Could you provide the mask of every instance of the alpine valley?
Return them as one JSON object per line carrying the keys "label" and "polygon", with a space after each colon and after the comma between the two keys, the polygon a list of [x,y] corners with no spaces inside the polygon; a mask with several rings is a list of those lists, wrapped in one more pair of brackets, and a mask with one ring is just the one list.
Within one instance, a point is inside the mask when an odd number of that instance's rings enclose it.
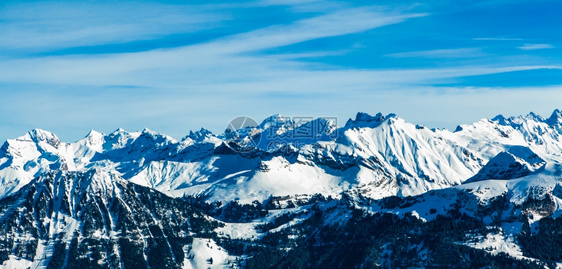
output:
{"label": "alpine valley", "polygon": [[85,138],[72,143],[62,142],[55,134],[37,129],[3,144],[0,150],[0,263],[5,268],[554,268],[562,267],[562,113],[557,109],[547,119],[533,113],[524,116],[512,117],[498,116],[471,124],[458,126],[454,132],[412,124],[395,115],[359,113],[340,127],[331,119],[322,118],[300,121],[274,114],[258,125],[226,130],[224,134],[214,134],[204,129],[190,133],[180,141],[152,131],[130,132],[120,129],[106,135],[92,130]]}

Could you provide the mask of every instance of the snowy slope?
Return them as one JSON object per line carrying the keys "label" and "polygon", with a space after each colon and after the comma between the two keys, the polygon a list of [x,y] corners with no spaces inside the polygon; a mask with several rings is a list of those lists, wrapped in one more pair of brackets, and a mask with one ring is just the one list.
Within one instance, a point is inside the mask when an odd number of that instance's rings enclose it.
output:
{"label": "snowy slope", "polygon": [[[490,205],[496,198],[504,196],[505,202],[510,204],[510,208],[505,208],[503,218],[513,221],[520,221],[519,216],[523,215],[532,216],[531,220],[535,221],[545,216],[562,216],[562,164],[547,163],[541,172],[514,179],[490,179],[467,183],[443,189],[431,191],[417,196],[407,197],[398,205],[387,207],[379,203],[368,207],[375,212],[391,212],[402,214],[415,211],[422,218],[430,220],[438,214],[443,214],[457,206],[465,213],[477,218],[482,206]],[[430,213],[431,209],[436,209],[435,213]],[[357,204],[362,205],[360,197]]]}
{"label": "snowy slope", "polygon": [[521,146],[511,146],[507,151],[501,152],[493,158],[474,176],[466,181],[464,182],[470,182],[489,179],[513,179],[522,177],[538,171],[545,167],[546,162],[528,148]]}
{"label": "snowy slope", "polygon": [[[561,125],[562,113],[557,110],[548,119],[532,114],[525,116],[505,118],[501,116],[467,125],[462,125],[454,132],[432,129],[408,123],[394,114],[372,116],[361,112],[339,129],[331,119],[296,120],[279,115],[271,116],[255,127],[249,127],[238,132],[236,139],[229,139],[227,134],[215,135],[204,129],[190,133],[180,141],[146,129],[139,132],[129,132],[119,129],[107,135],[92,131],[83,139],[72,143],[61,142],[54,134],[41,130],[33,130],[21,137],[6,141],[0,150],[0,198],[15,192],[34,178],[46,172],[59,170],[83,172],[93,168],[103,168],[135,183],[157,189],[171,196],[194,195],[205,195],[211,200],[238,200],[249,202],[275,196],[322,193],[337,196],[342,192],[353,189],[362,195],[373,198],[380,198],[393,195],[408,196],[461,184],[470,178],[481,180],[493,177],[500,178],[492,167],[509,167],[509,163],[519,165],[524,168],[510,177],[517,177],[537,171],[545,163],[527,159],[512,152],[534,152],[544,162],[558,163],[562,160]],[[250,145],[256,146],[250,151],[238,151]]]}
{"label": "snowy slope", "polygon": [[383,165],[391,175],[398,187],[398,192],[392,194],[405,195],[419,194],[432,189],[446,187],[459,184],[477,172],[482,166],[484,162],[478,155],[463,147],[445,131],[437,131],[407,123],[402,119],[392,114],[385,117],[379,115],[369,121],[364,120],[365,114],[358,114],[357,119],[349,122],[342,131],[343,135],[338,138],[337,142],[351,149],[353,154],[365,159],[373,158],[383,162]]}
{"label": "snowy slope", "polygon": [[[215,135],[204,129],[190,133],[180,141],[149,130],[130,132],[119,129],[107,135],[91,130],[86,137],[73,143],[62,142],[57,136],[47,131],[35,129],[20,137],[6,141],[0,149],[0,255],[4,267],[30,266],[36,268],[102,264],[117,267],[127,264],[132,267],[220,268],[234,264],[236,258],[222,248],[219,241],[210,238],[211,231],[217,231],[232,239],[263,238],[268,234],[255,225],[273,224],[285,214],[295,214],[285,222],[270,230],[274,233],[296,226],[315,215],[309,212],[333,203],[313,196],[332,197],[372,213],[388,212],[403,216],[408,214],[424,221],[433,221],[440,215],[466,214],[488,225],[495,225],[499,230],[460,244],[495,254],[502,252],[515,257],[525,258],[515,239],[526,225],[536,229],[539,219],[562,216],[562,112],[556,110],[548,119],[534,114],[508,118],[501,116],[458,127],[454,132],[433,129],[409,123],[395,115],[359,113],[339,129],[329,118],[298,121],[276,114],[256,126],[228,133]],[[272,207],[271,213],[247,223],[226,223],[217,221],[195,208],[189,199],[173,199],[182,196],[197,196],[201,201],[224,205],[231,201],[249,205],[263,203]],[[328,218],[325,224],[344,223],[351,217],[348,208]]]}
{"label": "snowy slope", "polygon": [[559,138],[562,134],[561,121],[562,116],[560,110],[555,110],[551,116],[547,119],[533,113],[523,116],[505,118],[504,116],[499,115],[490,120],[484,119],[469,125],[460,125],[454,133],[460,140],[463,145],[476,152],[481,153],[483,157],[490,158],[502,151],[506,151],[506,147],[516,145],[528,147],[545,160],[560,162],[562,159],[562,143]]}
{"label": "snowy slope", "polygon": [[[2,259],[5,266],[28,265],[32,268],[62,268],[93,267],[100,266],[110,268],[126,267],[131,268],[181,268],[184,264],[197,261],[192,256],[198,243],[191,241],[199,234],[207,234],[218,226],[206,216],[182,200],[171,198],[153,190],[130,183],[112,172],[99,169],[93,169],[83,173],[62,171],[43,174],[30,182],[13,195],[0,200],[0,253],[9,260]],[[18,257],[23,260],[16,262],[11,256]]]}

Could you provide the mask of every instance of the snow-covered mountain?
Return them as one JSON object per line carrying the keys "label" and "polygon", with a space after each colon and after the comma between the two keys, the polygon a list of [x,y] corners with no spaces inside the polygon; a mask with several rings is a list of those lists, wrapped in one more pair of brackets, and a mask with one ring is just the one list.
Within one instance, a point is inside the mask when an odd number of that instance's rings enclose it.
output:
{"label": "snow-covered mountain", "polygon": [[62,171],[45,173],[9,197],[0,200],[0,225],[1,237],[0,253],[4,267],[25,268],[76,268],[80,267],[131,268],[178,268],[188,266],[195,262],[187,257],[193,241],[200,235],[206,234],[218,227],[218,222],[209,219],[200,211],[190,206],[187,202],[169,197],[151,189],[130,183],[116,175],[95,169],[84,172],[76,172]]}
{"label": "snow-covered mountain", "polygon": [[[5,142],[0,151],[0,198],[15,192],[34,178],[48,171],[57,170],[83,172],[96,167],[115,172],[125,179],[137,184],[154,188],[171,196],[203,194],[213,201],[221,200],[262,201],[271,196],[278,196],[320,193],[337,196],[344,191],[354,189],[371,198],[380,198],[393,195],[404,196],[420,194],[430,190],[458,185],[467,180],[484,179],[493,176],[493,167],[508,162],[514,164],[523,159],[512,154],[515,150],[534,152],[543,162],[558,162],[562,160],[561,125],[561,112],[557,110],[547,120],[532,113],[526,116],[506,118],[501,116],[458,127],[456,131],[438,130],[408,123],[394,114],[371,116],[362,112],[338,129],[330,119],[317,119],[296,124],[291,118],[275,115],[268,118],[259,125],[239,134],[235,141],[222,134],[216,135],[204,129],[190,133],[180,141],[146,129],[141,132],[128,132],[121,129],[107,135],[92,131],[83,139],[72,143],[61,142],[57,135],[41,130],[33,130],[23,136]],[[527,174],[539,168],[535,162],[522,164],[520,175]],[[252,144],[252,151],[240,151],[241,143],[246,150]]]}
{"label": "snow-covered mountain", "polygon": [[479,180],[494,179],[513,179],[522,177],[541,170],[546,164],[546,162],[528,148],[521,146],[510,146],[507,151],[500,152],[496,156],[489,160],[487,164],[474,176],[466,181],[465,183]]}
{"label": "snow-covered mountain", "polygon": [[[129,132],[119,129],[107,135],[92,130],[85,138],[72,143],[64,142],[51,132],[35,129],[20,137],[6,141],[0,149],[0,261],[4,266],[37,268],[91,266],[112,267],[189,268],[260,267],[269,259],[279,259],[278,267],[300,267],[293,258],[302,255],[317,255],[318,249],[333,254],[332,258],[318,257],[320,269],[336,256],[349,266],[418,267],[450,265],[455,257],[478,265],[476,256],[500,262],[504,259],[526,259],[526,267],[532,259],[562,262],[552,253],[546,258],[533,251],[531,245],[539,238],[527,230],[554,224],[539,224],[562,215],[562,112],[556,109],[550,117],[544,118],[535,114],[507,118],[501,115],[459,127],[453,132],[409,123],[395,115],[359,113],[340,128],[331,118],[293,118],[274,115],[257,124],[216,134],[204,129],[193,131],[180,140],[148,130]],[[405,249],[415,249],[421,256],[413,260],[402,248],[392,248],[400,237],[382,238],[367,231],[392,227],[434,231],[434,225],[443,225],[443,218],[452,219],[460,234],[443,234],[439,242],[420,237],[421,241]],[[348,237],[352,228],[366,220],[366,247],[365,258],[352,261],[336,253],[345,253],[344,249],[326,249],[336,237],[343,242],[341,247],[359,248],[358,239]],[[455,253],[437,245],[455,241]],[[506,252],[510,258],[481,256]],[[387,212],[403,219],[388,219]],[[373,226],[390,221],[390,226]],[[490,232],[489,227],[496,227],[500,232]],[[466,227],[456,222],[475,224]],[[257,257],[269,257],[262,262]]]}

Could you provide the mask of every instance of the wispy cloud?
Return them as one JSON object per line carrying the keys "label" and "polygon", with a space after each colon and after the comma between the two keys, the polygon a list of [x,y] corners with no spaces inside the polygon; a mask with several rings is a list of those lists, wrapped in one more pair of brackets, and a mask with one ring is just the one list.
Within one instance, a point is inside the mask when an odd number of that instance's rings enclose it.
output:
{"label": "wispy cloud", "polygon": [[408,19],[425,16],[428,14],[402,14],[395,12],[389,14],[380,12],[376,8],[370,7],[365,7],[361,8],[356,8],[346,9],[311,18],[298,21],[290,25],[284,26],[273,26],[225,38],[204,46],[216,45],[218,50],[232,52],[252,51],[289,45],[310,40],[322,38],[338,36],[361,32],[384,26],[403,22]]}
{"label": "wispy cloud", "polygon": [[[499,100],[504,96],[518,96],[511,101],[520,105],[531,91],[546,93],[532,98],[554,104],[562,102],[559,86],[546,89],[513,87],[502,89],[468,88],[468,83],[452,83],[464,77],[529,71],[529,78],[545,69],[561,69],[558,50],[549,50],[555,55],[547,58],[531,51],[513,50],[513,42],[474,42],[479,41],[520,41],[529,39],[509,38],[514,35],[522,37],[534,36],[532,32],[521,29],[492,29],[496,23],[476,24],[458,32],[459,23],[482,14],[447,14],[448,8],[434,9],[431,2],[418,7],[392,3],[385,7],[359,5],[357,1],[266,0],[235,3],[215,1],[209,4],[171,5],[154,2],[41,2],[3,5],[0,9],[0,58],[0,91],[4,102],[0,109],[0,134],[6,138],[21,134],[22,130],[38,127],[48,129],[59,128],[80,136],[92,128],[107,131],[117,128],[136,129],[147,127],[181,137],[190,129],[204,126],[220,131],[233,115],[246,114],[259,119],[274,113],[293,114],[350,116],[359,110],[396,112],[412,121],[423,123],[423,115],[438,118],[448,114],[446,122],[462,123],[467,110],[490,111],[482,108],[484,103],[493,108],[513,106]],[[557,40],[544,37],[542,43],[559,44]],[[512,20],[517,17],[504,15],[492,20]],[[440,113],[428,115],[427,106]],[[149,40],[151,46],[134,47]],[[466,110],[455,114],[458,106]],[[18,129],[15,135],[5,130]],[[505,37],[493,37],[499,33],[505,33]],[[443,85],[461,85],[452,89]],[[494,14],[504,11],[500,6]],[[106,49],[120,46],[124,49]]]}
{"label": "wispy cloud", "polygon": [[415,51],[396,53],[386,55],[387,57],[402,58],[464,58],[481,57],[487,55],[479,48],[461,48],[457,49],[445,49],[433,50]]}
{"label": "wispy cloud", "polygon": [[[299,70],[302,64],[290,61],[271,61],[271,58],[257,54],[261,50],[289,45],[316,39],[356,33],[383,26],[402,22],[408,19],[423,16],[423,14],[386,14],[375,11],[376,9],[366,7],[348,9],[297,21],[290,25],[274,26],[234,35],[205,43],[171,49],[119,54],[55,56],[11,60],[0,62],[0,82],[13,83],[36,83],[90,85],[135,85],[155,87],[175,87],[188,84],[197,85],[203,81],[220,79],[224,82],[236,80],[268,77],[277,72],[289,70]],[[245,68],[231,68],[238,65]],[[251,56],[246,53],[255,54]]]}
{"label": "wispy cloud", "polygon": [[323,2],[319,0],[263,0],[259,2],[265,5],[300,5],[305,4]]}
{"label": "wispy cloud", "polygon": [[518,49],[523,50],[535,50],[546,49],[550,49],[554,48],[554,46],[550,44],[525,44],[522,46],[518,47]]}
{"label": "wispy cloud", "polygon": [[521,38],[516,38],[498,37],[482,37],[480,38],[475,38],[472,40],[481,41],[517,41],[524,40]]}
{"label": "wispy cloud", "polygon": [[296,12],[326,12],[333,11],[346,8],[347,5],[342,2],[331,1],[321,0],[261,0],[256,3],[256,5],[265,6],[286,6],[290,7],[291,11]]}
{"label": "wispy cloud", "polygon": [[199,6],[165,5],[161,4],[124,2],[109,4],[92,4],[81,2],[36,2],[32,3],[19,3],[3,6],[0,10],[0,17],[4,20],[0,24],[0,48],[9,49],[30,49],[41,50],[79,46],[89,46],[132,41],[152,38],[177,33],[195,32],[214,26],[230,18],[223,13],[215,12]]}

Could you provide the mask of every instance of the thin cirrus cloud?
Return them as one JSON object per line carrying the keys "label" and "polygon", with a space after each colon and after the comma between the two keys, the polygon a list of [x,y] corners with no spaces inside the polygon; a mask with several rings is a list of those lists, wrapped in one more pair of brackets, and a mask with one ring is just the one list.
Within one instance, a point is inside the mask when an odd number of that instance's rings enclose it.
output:
{"label": "thin cirrus cloud", "polygon": [[249,51],[289,45],[309,40],[343,35],[360,32],[388,25],[400,23],[408,19],[426,16],[428,14],[386,14],[371,8],[368,7],[364,8],[356,8],[339,11],[316,17],[299,21],[289,26],[274,26],[231,37],[216,43],[218,46],[230,48],[232,52]]}
{"label": "thin cirrus cloud", "polygon": [[125,42],[153,38],[176,33],[194,32],[203,30],[214,26],[230,19],[227,14],[209,11],[205,8],[196,6],[183,6],[148,3],[138,3],[126,2],[109,4],[105,3],[91,4],[80,2],[39,2],[31,3],[24,2],[6,6],[0,9],[0,17],[4,18],[0,26],[1,34],[0,39],[0,48],[9,49],[26,49],[45,50],[81,46],[91,46],[119,42]]}
{"label": "thin cirrus cloud", "polygon": [[524,40],[521,38],[516,38],[498,37],[481,37],[479,38],[475,38],[472,40],[481,41],[517,41]]}
{"label": "thin cirrus cloud", "polygon": [[261,6],[285,6],[289,7],[291,11],[299,13],[304,12],[327,12],[336,10],[346,8],[345,4],[341,2],[328,1],[312,0],[261,0],[256,3],[256,5]]}
{"label": "thin cirrus cloud", "polygon": [[537,50],[546,49],[550,49],[554,48],[554,46],[550,44],[525,44],[522,46],[518,47],[518,49],[523,50]]}
{"label": "thin cirrus cloud", "polygon": [[[533,50],[512,50],[524,40],[538,40],[550,44],[559,44],[556,40],[534,37],[522,30],[494,29],[495,25],[474,29],[455,14],[442,16],[448,9],[432,9],[431,5],[390,4],[384,7],[359,5],[355,2],[331,1],[265,0],[235,3],[169,4],[150,2],[92,3],[48,2],[5,5],[0,8],[0,49],[7,53],[0,55],[0,87],[5,103],[1,106],[0,139],[12,138],[32,128],[43,128],[73,139],[81,138],[91,128],[106,132],[121,127],[134,130],[147,127],[181,138],[190,129],[206,127],[218,132],[235,115],[249,115],[259,119],[276,113],[349,117],[358,111],[396,113],[413,122],[425,123],[426,117],[436,118],[449,128],[471,117],[491,116],[486,114],[475,115],[470,108],[495,113],[491,107],[483,108],[482,104],[494,105],[502,113],[532,106],[525,96],[537,92],[546,93],[532,97],[534,102],[553,104],[562,102],[557,75],[561,69],[556,54],[544,58]],[[545,88],[531,82],[522,87],[504,87],[500,89],[483,84],[471,85],[472,78],[502,74],[535,74],[542,70],[554,70]],[[506,12],[502,5],[484,8],[485,14]],[[497,20],[511,20],[515,17],[503,15]],[[149,47],[138,46],[139,42],[151,43]],[[464,25],[463,31],[456,30]]]}
{"label": "thin cirrus cloud", "polygon": [[[301,65],[295,62],[280,61],[276,62],[267,57],[240,55],[244,53],[257,52],[261,50],[289,45],[310,40],[356,33],[383,26],[402,22],[408,19],[423,16],[425,14],[385,14],[368,7],[348,9],[297,21],[289,25],[274,26],[229,36],[205,43],[163,50],[156,50],[133,53],[98,55],[81,55],[40,57],[7,61],[0,63],[0,81],[15,83],[24,81],[36,83],[91,85],[139,85],[153,87],[174,87],[174,85],[197,84],[201,79],[210,78],[216,82],[217,76],[226,80],[243,77],[270,76],[267,72],[273,73]],[[245,72],[231,68],[233,66],[245,66]],[[218,74],[212,71],[222,70]],[[205,72],[213,72],[211,76]]]}
{"label": "thin cirrus cloud", "polygon": [[416,51],[396,53],[386,55],[387,57],[402,58],[464,58],[481,57],[486,55],[481,49],[477,48],[460,48],[458,49],[442,49],[434,50]]}

